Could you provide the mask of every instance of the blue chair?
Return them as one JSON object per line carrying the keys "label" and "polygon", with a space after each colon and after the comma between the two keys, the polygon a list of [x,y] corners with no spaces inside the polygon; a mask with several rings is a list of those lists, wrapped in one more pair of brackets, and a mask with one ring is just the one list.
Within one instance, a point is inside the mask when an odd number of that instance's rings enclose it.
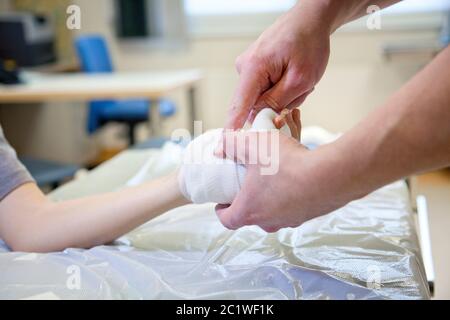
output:
{"label": "blue chair", "polygon": [[[90,102],[89,105],[87,128],[88,133],[91,134],[108,122],[116,122],[125,123],[129,129],[129,142],[131,146],[135,143],[134,128],[139,123],[148,121],[150,116],[149,109],[151,106],[151,101],[144,99],[135,99],[131,100],[95,100]],[[80,62],[83,71],[89,73],[109,73],[114,72],[107,45],[103,37],[98,35],[87,35],[78,37],[75,41],[75,46]],[[168,100],[158,100],[159,112],[162,117],[168,117],[173,115],[177,111],[174,103]]]}

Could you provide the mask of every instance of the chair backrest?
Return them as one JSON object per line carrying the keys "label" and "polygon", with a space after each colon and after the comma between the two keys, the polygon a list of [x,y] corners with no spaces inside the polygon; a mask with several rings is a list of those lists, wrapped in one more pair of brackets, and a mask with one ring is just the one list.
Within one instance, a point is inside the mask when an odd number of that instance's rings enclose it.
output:
{"label": "chair backrest", "polygon": [[[76,52],[77,52],[81,67],[84,72],[91,73],[106,73],[113,72],[113,68],[106,42],[102,36],[98,35],[85,35],[76,38],[75,43]],[[89,102],[89,106],[86,129],[91,134],[97,130],[101,125],[101,116],[102,110],[111,106],[111,101],[107,100],[97,100]]]}
{"label": "chair backrest", "polygon": [[111,72],[113,71],[113,67],[106,42],[102,36],[98,35],[86,35],[78,37],[75,41],[75,46],[79,59],[81,67],[84,72],[92,73]]}

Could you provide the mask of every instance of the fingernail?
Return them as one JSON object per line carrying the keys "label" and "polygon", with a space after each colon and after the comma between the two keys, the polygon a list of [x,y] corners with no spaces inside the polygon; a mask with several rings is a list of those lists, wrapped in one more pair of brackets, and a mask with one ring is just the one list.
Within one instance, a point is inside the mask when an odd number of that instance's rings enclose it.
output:
{"label": "fingernail", "polygon": [[284,118],[285,117],[290,113],[290,110],[286,108],[284,109],[280,112],[280,116]]}

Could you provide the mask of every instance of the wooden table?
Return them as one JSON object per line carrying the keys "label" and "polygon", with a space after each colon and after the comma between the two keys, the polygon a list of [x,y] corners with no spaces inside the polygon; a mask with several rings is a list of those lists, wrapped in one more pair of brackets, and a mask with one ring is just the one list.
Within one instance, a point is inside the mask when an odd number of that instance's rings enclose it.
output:
{"label": "wooden table", "polygon": [[[25,83],[17,85],[0,85],[0,103],[22,103],[54,101],[80,101],[99,99],[145,98],[156,100],[163,98],[172,91],[179,89],[187,90],[190,119],[190,127],[193,133],[193,126],[196,119],[196,85],[202,78],[202,73],[198,70],[189,70],[146,72],[126,72],[95,74],[76,73],[70,74],[55,74],[29,73],[25,75]],[[158,108],[154,106],[151,110],[151,122],[153,130],[159,131],[159,115]]]}

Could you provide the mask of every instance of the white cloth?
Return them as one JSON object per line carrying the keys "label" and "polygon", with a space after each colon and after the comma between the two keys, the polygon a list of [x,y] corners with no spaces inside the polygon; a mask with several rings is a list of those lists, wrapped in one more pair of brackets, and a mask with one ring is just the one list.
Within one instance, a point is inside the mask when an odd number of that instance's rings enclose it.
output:
{"label": "white cloth", "polygon": [[[239,191],[244,180],[246,172],[245,167],[228,159],[222,159],[214,156],[214,151],[220,140],[223,130],[221,129],[215,129],[206,132],[195,139],[187,146],[183,157],[183,161],[178,178],[180,190],[187,199],[197,204],[211,202],[223,204],[227,204],[231,203]],[[277,114],[271,109],[264,109],[259,112],[254,121],[251,130],[261,131],[275,129],[273,121]],[[280,130],[285,134],[290,135],[290,129],[286,125]]]}

